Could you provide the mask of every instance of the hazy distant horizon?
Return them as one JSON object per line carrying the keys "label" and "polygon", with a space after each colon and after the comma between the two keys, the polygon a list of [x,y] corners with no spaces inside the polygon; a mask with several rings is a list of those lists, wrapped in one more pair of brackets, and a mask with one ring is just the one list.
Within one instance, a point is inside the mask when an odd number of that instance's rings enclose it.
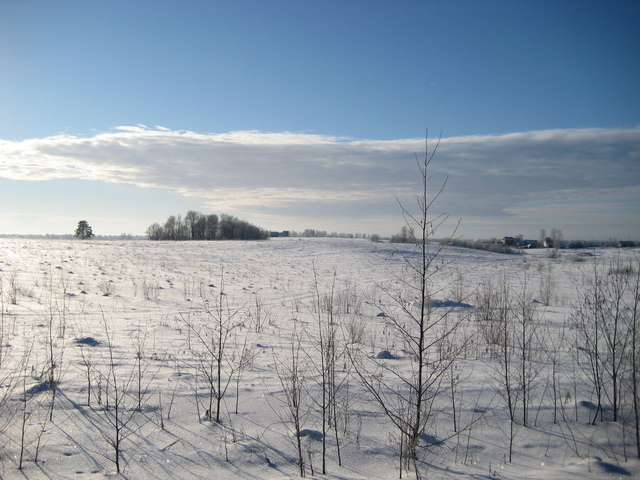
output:
{"label": "hazy distant horizon", "polygon": [[[0,238],[13,238],[53,240],[76,240],[80,241],[107,240],[119,241],[126,240],[149,240],[148,234],[132,234],[128,233],[114,234],[96,234],[92,239],[78,240],[73,233],[34,233],[30,234],[20,233],[0,233]],[[392,235],[381,235],[376,233],[328,231],[320,235],[304,235],[305,231],[285,230],[289,234],[285,237],[279,235],[269,238],[342,238],[346,240],[371,240],[370,236],[377,235],[383,241],[389,241]],[[631,241],[640,244],[640,239],[611,237],[607,238],[566,238],[563,233],[563,246],[573,242],[594,242],[604,244],[614,242]],[[462,241],[478,242],[490,242],[495,241],[499,242],[505,237],[511,237],[515,235],[507,235],[484,238],[467,238],[459,236],[454,237]],[[431,237],[428,242],[438,243],[444,240],[448,240],[452,237]],[[539,232],[537,236],[522,236],[526,240],[532,240],[539,241]],[[211,241],[215,242],[224,240],[194,240],[201,242]],[[282,233],[279,231],[265,229],[271,233]],[[182,241],[191,242],[191,238]],[[246,240],[250,242],[262,240]],[[593,245],[588,245],[584,248],[589,248]],[[546,236],[551,236],[549,231]],[[311,228],[307,230],[319,230]],[[162,240],[170,242],[172,240]]]}

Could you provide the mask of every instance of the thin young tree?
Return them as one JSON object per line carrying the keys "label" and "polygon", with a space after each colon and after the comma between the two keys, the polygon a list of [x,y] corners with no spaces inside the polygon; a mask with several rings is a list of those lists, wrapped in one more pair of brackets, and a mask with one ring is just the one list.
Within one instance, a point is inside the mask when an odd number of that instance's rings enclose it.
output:
{"label": "thin young tree", "polygon": [[595,424],[598,414],[603,421],[603,400],[610,400],[613,416],[613,422],[617,421],[621,405],[621,391],[623,374],[629,361],[629,343],[632,338],[626,301],[630,293],[628,277],[619,263],[613,261],[608,267],[603,261],[595,260],[592,271],[586,272],[582,283],[579,287],[579,296],[572,315],[572,323],[575,328],[578,346],[586,358],[586,362],[580,362],[595,390],[597,405],[591,424]]}
{"label": "thin young tree", "polygon": [[638,372],[640,369],[640,270],[640,262],[636,262],[635,275],[631,283],[632,302],[630,306],[631,344],[631,356],[630,360],[631,366],[631,381],[632,405],[635,428],[635,437],[637,456],[640,460],[640,375]]}
{"label": "thin young tree", "polygon": [[529,407],[533,388],[540,371],[535,368],[534,352],[535,343],[538,329],[537,316],[537,305],[529,288],[529,284],[526,272],[515,299],[517,311],[517,321],[518,333],[516,341],[520,351],[518,384],[521,393],[521,397],[523,417],[523,425],[526,426],[528,422]]}
{"label": "thin young tree", "polygon": [[141,331],[140,329],[132,335],[132,344],[135,357],[136,380],[135,383],[136,397],[137,403],[136,408],[139,412],[142,411],[142,406],[146,385],[144,377],[149,366],[149,363],[145,355],[145,349],[147,338],[147,331]]}
{"label": "thin young tree", "polygon": [[618,258],[610,263],[606,277],[607,281],[605,288],[608,301],[606,306],[602,334],[604,341],[604,357],[602,362],[606,375],[612,387],[606,389],[605,393],[612,405],[614,422],[619,420],[620,411],[623,403],[623,385],[625,373],[631,365],[629,351],[630,341],[632,337],[632,331],[629,312],[630,280],[629,270]]}
{"label": "thin young tree", "polygon": [[[65,349],[64,338],[58,338],[56,331],[56,316],[51,307],[51,311],[47,323],[47,328],[44,343],[46,355],[46,373],[48,390],[51,395],[49,409],[49,421],[53,421],[53,414],[58,391],[59,384],[62,373],[63,358]],[[58,322],[61,320],[58,316]]]}
{"label": "thin young tree", "polygon": [[223,399],[233,378],[238,365],[234,363],[233,354],[230,343],[233,339],[233,332],[242,324],[237,318],[241,311],[240,307],[235,309],[230,308],[224,288],[224,272],[222,272],[219,291],[213,306],[203,300],[204,320],[199,322],[189,316],[183,319],[187,324],[190,348],[195,360],[194,368],[205,380],[209,390],[208,405],[206,412],[207,420],[221,423],[221,408]]}
{"label": "thin young tree", "polygon": [[545,356],[551,371],[548,372],[547,387],[551,389],[553,408],[553,413],[552,417],[554,425],[558,423],[558,413],[561,408],[564,417],[564,403],[561,397],[560,375],[562,372],[562,353],[566,345],[567,340],[563,329],[562,335],[558,335],[547,327],[542,334],[546,340],[541,343],[541,349]]}
{"label": "thin young tree", "polygon": [[118,356],[116,350],[113,334],[103,314],[103,321],[105,333],[106,363],[101,370],[96,367],[96,374],[100,376],[99,384],[104,387],[105,404],[99,409],[105,422],[95,422],[96,428],[105,441],[113,449],[113,457],[109,458],[115,465],[117,474],[122,472],[123,448],[124,442],[132,435],[139,431],[146,420],[141,423],[137,422],[139,411],[137,407],[138,403],[138,369],[132,357]]}
{"label": "thin young tree", "polygon": [[[18,468],[22,470],[27,445],[29,444],[28,434],[29,420],[34,410],[39,410],[32,407],[32,402],[35,398],[35,392],[40,390],[38,385],[27,388],[28,369],[29,361],[34,345],[33,340],[25,336],[25,345],[21,360],[18,365],[12,365],[11,369],[3,368],[0,364],[0,379],[4,388],[0,389],[0,436],[5,437],[0,445],[0,452],[4,448],[5,444],[11,438],[6,434],[17,414],[19,418],[20,432],[19,447],[20,451],[19,455]],[[19,408],[11,404],[10,399],[20,382],[21,386]]]}
{"label": "thin young tree", "polygon": [[31,415],[30,406],[30,401],[34,396],[27,388],[27,382],[26,380],[28,376],[26,366],[23,366],[22,379],[21,405],[20,420],[20,442],[19,440],[20,450],[18,464],[18,469],[22,470],[25,456],[26,448],[28,444],[27,433],[29,423],[29,419]]}
{"label": "thin young tree", "polygon": [[377,285],[385,298],[384,303],[377,305],[383,310],[385,325],[411,360],[410,372],[406,373],[398,367],[396,360],[370,358],[361,348],[349,350],[356,373],[368,393],[398,431],[401,463],[399,472],[413,468],[416,478],[420,478],[419,458],[420,442],[435,414],[434,402],[451,388],[447,374],[463,346],[455,342],[448,343],[454,348],[443,348],[442,344],[453,338],[465,315],[454,312],[453,308],[435,308],[432,300],[439,291],[434,281],[443,264],[441,254],[448,242],[431,242],[436,232],[448,219],[449,215],[445,213],[433,216],[431,212],[434,203],[441,195],[446,185],[446,179],[434,195],[430,195],[430,178],[428,170],[440,143],[440,138],[431,152],[427,134],[425,141],[425,155],[421,161],[416,154],[421,184],[415,214],[399,201],[406,225],[403,231],[412,233],[404,236],[413,244],[414,252],[399,251],[406,263],[408,276],[399,280],[400,290],[388,285]]}
{"label": "thin young tree", "polygon": [[[240,396],[240,388],[243,378],[243,373],[252,366],[257,354],[254,350],[253,346],[249,340],[249,335],[245,335],[241,348],[235,350],[231,359],[234,365],[235,375],[235,408],[234,412],[237,416],[239,412]],[[240,342],[236,338],[236,345],[240,345]]]}
{"label": "thin young tree", "polygon": [[75,340],[80,357],[80,363],[86,382],[87,406],[91,406],[92,387],[95,375],[94,368],[95,370],[94,361],[95,347],[93,346],[99,343],[93,339],[84,338]]}
{"label": "thin young tree", "polygon": [[307,370],[303,361],[301,340],[299,331],[295,327],[289,342],[289,354],[278,357],[274,354],[274,364],[284,398],[282,400],[284,407],[285,413],[281,414],[276,411],[292,436],[297,458],[300,476],[305,478],[306,468],[302,438],[302,427],[309,413],[307,382]]}
{"label": "thin young tree", "polygon": [[604,376],[600,360],[601,356],[600,327],[602,320],[601,306],[604,301],[599,271],[596,267],[593,279],[583,280],[583,285],[578,286],[578,300],[574,307],[571,322],[576,332],[576,348],[574,353],[577,357],[577,363],[592,384],[596,397],[596,408],[591,423],[595,425],[598,415],[602,415],[603,381]]}
{"label": "thin young tree", "polygon": [[488,353],[490,359],[494,359],[498,356],[497,347],[501,340],[501,336],[498,322],[495,319],[495,313],[500,301],[499,291],[490,277],[482,281],[475,291],[475,305],[474,314],[478,329],[481,336],[478,341],[483,340],[485,344],[485,353]]}
{"label": "thin young tree", "polygon": [[[18,374],[19,370],[13,363],[15,356],[15,349],[8,345],[9,329],[6,323],[7,313],[3,285],[3,278],[0,273],[0,385],[4,386],[0,390],[0,436],[3,436],[10,423],[13,416],[10,412],[14,412],[10,402],[12,394],[17,387],[19,376]],[[1,449],[4,444],[0,444]],[[19,364],[24,364],[24,361]]]}
{"label": "thin young tree", "polygon": [[[338,430],[338,418],[340,409],[338,405],[338,393],[341,387],[346,380],[338,378],[337,366],[344,353],[344,348],[340,347],[338,335],[338,327],[335,317],[337,308],[335,291],[337,275],[334,271],[329,293],[323,294],[319,283],[318,274],[314,263],[313,272],[314,277],[313,290],[313,306],[311,312],[315,320],[316,327],[312,332],[308,332],[312,344],[315,348],[317,355],[310,352],[306,352],[317,372],[317,382],[320,389],[320,395],[316,402],[321,413],[322,433],[322,474],[326,474],[327,437],[331,429],[333,430],[338,460],[338,464],[342,465],[340,437]],[[348,311],[349,307],[343,310]]]}
{"label": "thin young tree", "polygon": [[509,415],[508,448],[508,462],[512,461],[514,442],[516,430],[516,410],[520,393],[519,386],[519,375],[521,371],[518,361],[520,358],[517,351],[518,331],[516,324],[512,294],[505,274],[502,278],[502,283],[497,293],[497,301],[492,313],[493,317],[490,321],[494,322],[497,339],[495,360],[490,364],[494,374],[491,380],[495,390],[505,403]]}

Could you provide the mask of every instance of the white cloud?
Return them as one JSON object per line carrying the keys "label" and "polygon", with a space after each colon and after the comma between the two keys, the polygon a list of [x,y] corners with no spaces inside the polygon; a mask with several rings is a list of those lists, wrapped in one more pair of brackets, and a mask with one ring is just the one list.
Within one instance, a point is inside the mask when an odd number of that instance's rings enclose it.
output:
{"label": "white cloud", "polygon": [[[258,215],[302,215],[302,211],[314,210],[320,215],[363,215],[368,211],[388,213],[397,206],[394,196],[410,202],[418,188],[415,155],[424,156],[424,139],[359,140],[306,133],[241,131],[218,134],[205,134],[136,125],[117,127],[89,138],[63,135],[14,142],[0,140],[0,177],[24,180],[83,179],[169,189],[186,196],[202,198],[213,210]],[[540,215],[555,216],[554,207],[564,203],[598,199],[619,200],[623,204],[640,199],[640,127],[628,129],[582,129],[527,132],[502,135],[444,138],[440,145],[430,171],[436,184],[449,177],[447,188],[438,206],[458,217],[519,216],[534,210]]]}

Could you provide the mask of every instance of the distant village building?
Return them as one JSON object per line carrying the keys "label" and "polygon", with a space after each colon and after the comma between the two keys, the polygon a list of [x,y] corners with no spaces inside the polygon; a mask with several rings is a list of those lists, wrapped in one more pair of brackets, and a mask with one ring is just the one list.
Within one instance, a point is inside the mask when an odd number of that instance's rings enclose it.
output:
{"label": "distant village building", "polygon": [[289,237],[290,235],[290,231],[283,231],[281,232],[274,231],[270,232],[270,237]]}
{"label": "distant village building", "polygon": [[519,248],[538,248],[540,243],[536,240],[527,239],[523,239],[518,237],[511,237],[505,236],[501,242],[502,245],[507,246]]}
{"label": "distant village building", "polygon": [[507,246],[516,246],[517,244],[517,239],[514,237],[509,237],[505,236],[501,241],[502,245]]}

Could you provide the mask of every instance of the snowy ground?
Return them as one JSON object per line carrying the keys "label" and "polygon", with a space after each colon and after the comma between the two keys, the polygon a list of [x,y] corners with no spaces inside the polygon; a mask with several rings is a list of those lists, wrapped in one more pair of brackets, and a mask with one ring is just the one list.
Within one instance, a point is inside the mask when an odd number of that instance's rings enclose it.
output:
{"label": "snowy ground", "polygon": [[[277,238],[262,242],[223,242],[75,241],[0,239],[1,324],[0,405],[0,478],[99,478],[116,476],[113,442],[120,424],[122,477],[170,479],[182,478],[265,479],[299,477],[295,444],[283,394],[282,371],[291,359],[292,333],[299,333],[304,385],[303,438],[307,476],[317,478],[344,479],[398,479],[398,448],[394,430],[380,409],[368,397],[344,356],[338,370],[342,383],[339,429],[342,467],[338,463],[334,433],[327,437],[327,473],[321,476],[321,427],[317,404],[317,299],[333,293],[336,324],[345,345],[358,337],[360,348],[372,356],[389,349],[400,369],[409,368],[411,359],[403,355],[380,315],[381,285],[392,285],[406,277],[406,261],[392,245],[361,240]],[[539,373],[533,389],[529,424],[525,427],[517,418],[512,462],[507,462],[509,421],[506,406],[492,380],[493,361],[477,333],[472,309],[460,308],[453,315],[468,316],[463,329],[472,340],[455,366],[459,383],[455,392],[458,424],[468,428],[453,436],[451,394],[445,389],[433,408],[434,421],[426,439],[448,439],[423,451],[423,472],[429,478],[587,479],[640,477],[640,462],[635,459],[631,420],[623,410],[623,421],[612,422],[606,410],[604,421],[589,425],[594,403],[593,391],[560,338],[570,336],[569,320],[576,301],[577,284],[595,259],[618,256],[637,262],[638,251],[613,249],[592,251],[589,257],[568,251],[553,259],[542,249],[512,256],[448,248],[438,262],[434,281],[443,288],[434,299],[475,304],[474,292],[482,282],[523,284],[525,278],[538,304]],[[220,424],[208,419],[209,389],[201,367],[217,319],[230,328],[221,376],[230,383],[222,401]],[[543,346],[558,345],[561,420],[554,423],[548,356],[542,353]],[[119,424],[113,424],[114,389],[121,397]],[[58,383],[51,412],[53,391],[47,381],[51,372]]]}

